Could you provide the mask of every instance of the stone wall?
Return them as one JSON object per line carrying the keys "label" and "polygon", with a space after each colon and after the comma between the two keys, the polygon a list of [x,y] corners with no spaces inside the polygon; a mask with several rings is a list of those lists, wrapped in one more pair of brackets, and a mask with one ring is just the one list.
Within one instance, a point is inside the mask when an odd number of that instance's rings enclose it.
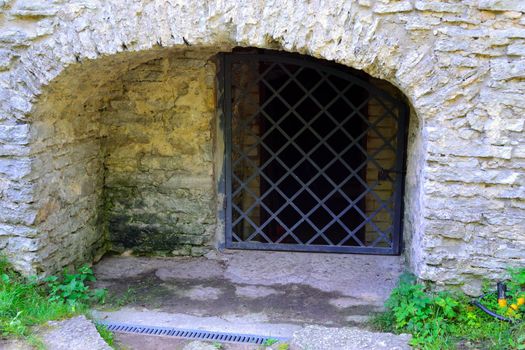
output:
{"label": "stone wall", "polygon": [[[98,258],[109,249],[120,251],[134,247],[136,252],[163,254],[203,254],[202,246],[210,246],[215,226],[214,188],[212,162],[212,124],[215,113],[214,90],[215,66],[209,59],[217,50],[156,50],[130,57],[125,54],[72,66],[46,87],[27,120],[31,123],[27,150],[21,145],[2,145],[2,150],[11,156],[2,158],[11,175],[19,178],[20,183],[3,187],[2,199],[6,204],[2,209],[2,252],[18,258],[12,260],[18,269],[27,273],[48,273]],[[31,169],[24,168],[12,156],[24,153],[32,160]],[[15,125],[4,129],[14,137],[25,129]]]}
{"label": "stone wall", "polygon": [[[9,252],[32,258],[31,265],[36,273],[54,271],[64,266],[91,259],[94,255],[99,254],[105,249],[105,240],[103,236],[103,218],[99,215],[103,204],[102,196],[103,184],[103,159],[100,146],[98,119],[98,100],[88,99],[79,90],[84,89],[93,91],[95,96],[101,96],[93,86],[71,75],[67,75],[49,86],[48,95],[37,104],[30,118],[32,124],[30,157],[33,161],[31,174],[26,178],[30,183],[34,196],[26,192],[19,192],[18,205],[32,205],[38,208],[34,216],[24,218],[21,223],[34,226],[35,233],[30,243],[25,236],[17,239],[24,243],[13,247],[13,240],[10,240],[7,247]],[[25,213],[18,207],[14,207],[15,213]]]}
{"label": "stone wall", "polygon": [[215,115],[214,84],[215,65],[207,59],[214,54],[207,51],[176,51],[168,56],[148,61],[131,69],[109,84],[109,96],[101,114],[101,135],[104,153],[105,177],[105,215],[107,215],[109,236],[112,248],[118,251],[129,249],[139,253],[200,254],[203,245],[209,246],[214,232],[215,210],[213,206],[214,190],[212,175],[212,157],[211,124]]}
{"label": "stone wall", "polygon": [[[63,244],[48,234],[41,220],[63,210],[72,197],[60,195],[59,188],[80,198],[98,198],[98,192],[89,190],[89,184],[96,184],[96,175],[87,180],[84,192],[68,185],[70,176],[66,169],[88,168],[97,175],[99,168],[91,151],[76,151],[72,143],[54,149],[69,149],[75,162],[64,168],[54,159],[56,169],[64,169],[56,182],[43,181],[42,158],[37,155],[52,152],[38,149],[38,138],[45,134],[33,122],[40,108],[49,102],[52,110],[51,81],[64,79],[78,67],[100,64],[99,71],[107,69],[105,75],[85,80],[94,88],[101,86],[148,56],[155,56],[164,48],[256,46],[302,53],[339,62],[391,82],[405,94],[413,107],[409,143],[405,205],[405,245],[410,267],[419,277],[441,284],[461,285],[469,292],[478,291],[482,277],[499,278],[506,266],[525,264],[525,178],[524,87],[525,69],[525,6],[522,1],[481,0],[443,1],[397,0],[244,2],[235,0],[194,2],[146,1],[64,1],[51,4],[46,1],[5,0],[0,2],[0,205],[0,245],[21,271],[51,270],[73,259],[83,260],[94,252],[71,254],[71,249],[50,249]],[[71,99],[87,102],[83,86],[76,86],[74,78],[70,87]],[[93,237],[84,241],[74,240],[71,246],[80,247],[99,240]],[[71,119],[76,107],[64,109],[62,118],[70,112]],[[90,127],[67,125],[71,130]],[[58,103],[64,103],[63,97],[56,97]]]}

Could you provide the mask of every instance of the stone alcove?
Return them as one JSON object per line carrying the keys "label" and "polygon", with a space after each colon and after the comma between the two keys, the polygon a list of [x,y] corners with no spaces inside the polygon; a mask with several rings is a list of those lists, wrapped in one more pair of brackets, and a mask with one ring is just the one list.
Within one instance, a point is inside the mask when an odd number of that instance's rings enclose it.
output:
{"label": "stone alcove", "polygon": [[190,255],[192,246],[200,247],[209,243],[214,227],[212,168],[212,125],[214,113],[214,68],[210,58],[214,51],[206,50],[157,50],[128,56],[120,55],[70,67],[50,84],[31,115],[33,130],[32,154],[36,161],[34,176],[36,180],[35,189],[40,207],[35,222],[39,229],[41,240],[47,240],[47,257],[42,260],[54,264],[41,266],[44,271],[84,260],[89,260],[93,254],[101,254],[110,246],[121,252],[132,247],[142,253],[151,252]]}
{"label": "stone alcove", "polygon": [[[216,112],[216,92],[217,53],[230,48],[205,48],[160,49],[134,53],[124,53],[70,66],[47,87],[31,113],[32,137],[32,153],[37,165],[34,169],[35,191],[39,209],[35,221],[46,252],[38,266],[41,271],[52,271],[58,268],[99,257],[108,250],[119,252],[132,251],[137,254],[169,255],[200,255],[224,241],[223,195],[221,191],[223,152],[222,126]],[[403,98],[394,87],[378,79],[372,79],[372,83]],[[370,112],[380,107],[370,105]]]}

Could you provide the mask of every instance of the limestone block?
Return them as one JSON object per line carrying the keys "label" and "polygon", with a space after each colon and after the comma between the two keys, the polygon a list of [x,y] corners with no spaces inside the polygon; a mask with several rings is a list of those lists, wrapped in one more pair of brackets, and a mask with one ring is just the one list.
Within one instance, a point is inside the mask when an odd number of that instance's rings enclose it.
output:
{"label": "limestone block", "polygon": [[515,28],[503,29],[499,29],[491,30],[487,31],[487,35],[495,39],[521,39],[525,38],[525,29],[519,28],[520,27],[517,28],[513,27]]}
{"label": "limestone block", "polygon": [[525,57],[525,42],[523,43],[519,42],[521,43],[516,42],[511,44],[507,47],[507,54],[509,55],[513,55],[518,56]]}
{"label": "limestone block", "polygon": [[494,80],[501,80],[516,79],[525,78],[525,58],[520,60],[510,62],[506,60],[494,60],[492,65],[491,74]]}
{"label": "limestone block", "polygon": [[481,183],[494,184],[506,184],[510,185],[519,183],[523,180],[523,176],[512,170],[496,170],[466,169],[457,169],[447,168],[448,173],[444,173],[444,169],[436,168],[429,168],[428,171],[429,179],[443,181],[458,181],[464,183],[476,183],[483,184]]}
{"label": "limestone block", "polygon": [[184,346],[182,350],[213,350],[217,348],[213,345],[213,344],[201,342],[202,341],[192,341],[190,342]]}
{"label": "limestone block", "polygon": [[49,321],[44,329],[40,330],[39,336],[41,337],[46,347],[50,349],[62,350],[79,349],[110,350],[111,348],[102,338],[98,332],[94,323],[82,315],[61,321]]}
{"label": "limestone block", "polygon": [[31,173],[31,159],[27,158],[20,158],[16,159],[6,158],[0,158],[0,173],[3,177],[8,178],[15,180],[19,180]]}
{"label": "limestone block", "polygon": [[14,225],[0,224],[0,236],[14,236],[27,237],[31,238],[36,236],[38,232],[35,228],[31,227],[16,225]]}
{"label": "limestone block", "polygon": [[505,130],[517,132],[522,132],[524,129],[525,120],[521,119],[506,119],[502,125],[502,129]]}
{"label": "limestone block", "polygon": [[9,252],[13,253],[36,252],[40,246],[40,241],[36,238],[16,237],[12,237],[9,241],[7,248],[6,248]]}
{"label": "limestone block", "polygon": [[453,36],[451,37],[442,37],[437,39],[435,48],[436,50],[448,53],[458,51],[463,51],[471,53],[483,53],[490,56],[501,56],[505,53],[505,49],[500,45],[504,44],[500,39],[492,40],[482,40],[472,41],[467,38]]}
{"label": "limestone block", "polygon": [[0,192],[3,194],[4,198],[14,203],[29,203],[34,200],[33,193],[34,195],[34,190],[33,186],[29,186],[19,185],[17,186],[13,184],[9,186],[4,190]]}
{"label": "limestone block", "polygon": [[12,95],[9,97],[10,101],[10,107],[15,110],[19,111],[23,113],[28,113],[31,109],[32,107],[30,103],[25,99],[21,96],[16,95]]}
{"label": "limestone block", "polygon": [[411,2],[407,0],[379,0],[375,2],[373,9],[375,13],[385,14],[392,13],[397,13],[410,11],[414,8]]}
{"label": "limestone block", "polygon": [[460,13],[466,10],[468,8],[460,3],[451,3],[434,1],[418,0],[415,3],[415,9],[422,11],[440,12],[449,13]]}
{"label": "limestone block", "polygon": [[512,153],[513,157],[518,158],[525,158],[525,147],[524,145],[520,145],[513,148],[513,152]]}
{"label": "limestone block", "polygon": [[[459,156],[474,157],[492,157],[506,159],[511,159],[513,147],[512,146],[482,145],[477,145],[474,147],[468,147],[466,143],[461,142],[457,142],[454,144],[451,143],[440,146],[436,145],[431,147],[430,151],[435,154],[446,154]],[[474,161],[474,158],[471,159]]]}
{"label": "limestone block", "polygon": [[330,328],[318,326],[308,326],[294,333],[291,342],[290,348],[293,350],[304,350],[309,349],[313,350],[336,349],[359,350],[357,349],[369,350],[376,349],[407,350],[411,348],[408,344],[412,336],[405,334],[396,335],[389,333],[376,333],[355,328]]}
{"label": "limestone block", "polygon": [[18,0],[11,8],[9,12],[11,15],[19,17],[31,17],[29,18],[38,17],[45,17],[57,15],[58,9],[54,6],[48,1],[22,0]]}
{"label": "limestone block", "polygon": [[514,11],[525,12],[525,3],[520,0],[479,0],[478,7],[483,10],[500,11]]}
{"label": "limestone block", "polygon": [[508,259],[523,259],[523,251],[522,247],[511,247],[507,245],[500,245],[498,249],[497,249],[495,253],[495,257],[499,258]]}
{"label": "limestone block", "polygon": [[0,143],[7,143],[13,145],[26,145],[29,141],[29,124],[20,124],[18,125],[0,125]]}
{"label": "limestone block", "polygon": [[0,156],[7,156],[26,157],[30,155],[31,151],[32,150],[28,147],[21,147],[20,145],[2,144],[0,142]]}

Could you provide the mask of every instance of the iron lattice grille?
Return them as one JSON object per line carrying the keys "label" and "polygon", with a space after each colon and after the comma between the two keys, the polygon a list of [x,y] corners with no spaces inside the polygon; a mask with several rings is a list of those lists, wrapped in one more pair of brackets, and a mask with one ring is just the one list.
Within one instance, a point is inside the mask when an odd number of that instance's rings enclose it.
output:
{"label": "iron lattice grille", "polygon": [[281,54],[240,53],[222,55],[219,76],[219,101],[225,122],[226,224],[226,248],[347,252],[379,254],[399,254],[400,248],[406,108],[401,101],[359,76],[364,74],[335,68],[332,64]]}

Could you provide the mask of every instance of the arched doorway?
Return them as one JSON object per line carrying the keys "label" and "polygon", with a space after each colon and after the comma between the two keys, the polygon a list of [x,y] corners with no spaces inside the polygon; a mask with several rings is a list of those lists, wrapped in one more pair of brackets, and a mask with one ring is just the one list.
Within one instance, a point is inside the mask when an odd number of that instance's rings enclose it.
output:
{"label": "arched doorway", "polygon": [[[35,206],[41,208],[35,225],[50,238],[50,250],[56,255],[33,264],[40,271],[52,271],[62,266],[101,257],[107,252],[171,256],[186,255],[198,256],[222,245],[225,233],[231,233],[231,226],[245,226],[237,235],[257,249],[294,250],[394,254],[400,252],[400,231],[394,232],[394,216],[401,207],[394,200],[394,185],[397,177],[395,159],[398,113],[403,110],[403,93],[385,81],[373,78],[360,71],[308,56],[248,48],[241,50],[228,48],[204,47],[200,48],[168,48],[120,54],[77,64],[65,69],[47,88],[33,108],[30,121],[35,131],[31,147],[39,166],[34,169],[47,175],[37,177],[35,190],[39,195]],[[253,194],[235,193],[238,202],[230,202],[230,221],[225,221],[226,192],[223,188],[224,144],[222,117],[215,112],[225,112],[225,91],[230,93],[235,118],[230,120],[229,148],[253,154],[255,165],[268,162],[264,176],[247,181],[262,194],[262,209],[252,208]],[[235,122],[244,122],[262,106],[270,118],[251,124],[270,136],[258,144],[256,131],[235,134]],[[225,87],[226,62],[229,58],[231,64],[229,92]],[[273,246],[262,235],[250,237],[262,220],[261,229]],[[64,238],[73,254],[62,255]],[[232,204],[250,214],[245,221]],[[230,176],[233,191],[241,183]],[[286,172],[293,176],[277,184]],[[368,151],[374,159],[364,165]],[[236,175],[242,182],[250,173]],[[278,152],[285,143],[289,149]],[[234,64],[233,57],[243,58]],[[243,95],[236,95],[239,91],[251,93]]]}
{"label": "arched doorway", "polygon": [[226,216],[226,248],[316,251],[379,254],[399,254],[401,246],[402,213],[406,128],[408,108],[392,86],[376,81],[365,73],[326,61],[304,56],[265,50],[245,49],[220,55],[219,86],[219,102],[225,122],[225,164],[227,205]]}

